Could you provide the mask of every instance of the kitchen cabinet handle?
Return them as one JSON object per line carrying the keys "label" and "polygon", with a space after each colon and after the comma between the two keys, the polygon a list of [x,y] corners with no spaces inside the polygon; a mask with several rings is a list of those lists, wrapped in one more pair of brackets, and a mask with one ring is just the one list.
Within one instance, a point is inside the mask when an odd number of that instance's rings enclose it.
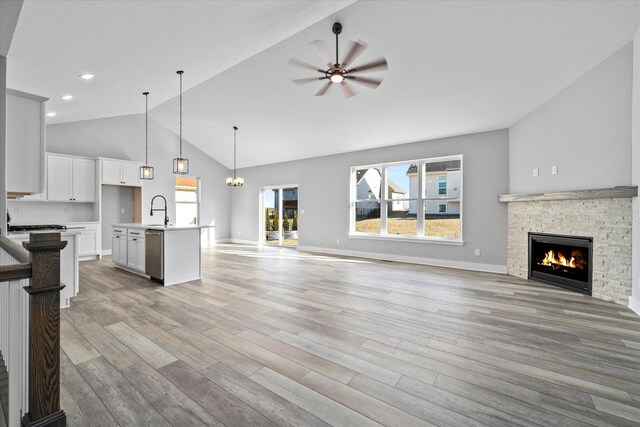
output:
{"label": "kitchen cabinet handle", "polygon": [[137,241],[137,239],[135,238],[133,238],[132,241]]}

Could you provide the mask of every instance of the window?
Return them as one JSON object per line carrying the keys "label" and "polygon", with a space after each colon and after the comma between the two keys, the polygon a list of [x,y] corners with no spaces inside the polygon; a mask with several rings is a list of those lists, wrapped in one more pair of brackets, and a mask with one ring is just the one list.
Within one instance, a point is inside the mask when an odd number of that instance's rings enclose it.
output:
{"label": "window", "polygon": [[355,237],[384,238],[418,240],[429,240],[449,242],[462,242],[462,155],[444,157],[382,164],[351,168],[351,225],[350,236]]}
{"label": "window", "polygon": [[442,175],[438,177],[438,185],[439,195],[446,195],[447,193],[447,177],[446,175]]}
{"label": "window", "polygon": [[176,205],[176,219],[175,224],[179,226],[190,225],[194,225],[198,224],[199,199],[198,190],[199,178],[181,177],[176,177],[175,195]]}

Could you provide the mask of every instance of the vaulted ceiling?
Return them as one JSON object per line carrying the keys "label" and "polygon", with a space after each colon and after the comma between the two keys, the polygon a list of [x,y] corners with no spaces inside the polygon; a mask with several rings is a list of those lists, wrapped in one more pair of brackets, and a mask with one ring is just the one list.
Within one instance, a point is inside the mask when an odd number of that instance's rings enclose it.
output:
{"label": "vaulted ceiling", "polygon": [[[551,2],[457,1],[360,1],[356,2],[260,1],[199,2],[183,1],[25,1],[9,53],[8,87],[50,97],[49,107],[59,113],[50,123],[57,123],[144,112],[143,90],[150,91],[151,116],[176,133],[178,129],[178,81],[175,70],[184,69],[184,138],[228,167],[233,165],[233,125],[238,125],[238,166],[243,167],[509,127],[632,40],[640,18],[640,3],[633,1],[555,1]],[[290,79],[310,75],[286,66],[291,56],[320,66],[324,61],[308,43],[319,38],[332,42],[331,25],[337,20],[344,25],[341,40],[364,40],[369,46],[357,63],[385,55],[390,70],[371,74],[385,79],[376,90],[353,85],[358,95],[347,100],[335,86],[323,97],[313,96],[322,84],[295,86]],[[77,78],[84,71],[97,75],[89,82]],[[72,102],[58,99],[67,92],[74,95]]]}

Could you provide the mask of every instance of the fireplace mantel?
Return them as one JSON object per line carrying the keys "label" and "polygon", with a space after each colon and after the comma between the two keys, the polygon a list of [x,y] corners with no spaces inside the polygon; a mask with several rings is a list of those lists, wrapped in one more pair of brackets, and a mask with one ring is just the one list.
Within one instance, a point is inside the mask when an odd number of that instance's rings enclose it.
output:
{"label": "fireplace mantel", "polygon": [[537,193],[509,194],[498,195],[498,201],[503,203],[508,202],[543,201],[572,200],[597,199],[628,198],[637,197],[638,193],[638,186],[618,186],[618,187],[584,190],[557,192]]}

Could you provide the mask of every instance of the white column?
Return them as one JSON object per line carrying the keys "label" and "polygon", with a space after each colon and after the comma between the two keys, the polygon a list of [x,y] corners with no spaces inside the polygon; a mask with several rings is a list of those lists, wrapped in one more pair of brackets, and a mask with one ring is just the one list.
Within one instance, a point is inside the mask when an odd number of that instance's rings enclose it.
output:
{"label": "white column", "polygon": [[[632,105],[632,185],[636,186],[640,185],[640,29],[638,29],[634,37],[633,44],[633,64]],[[640,314],[640,202],[637,196],[633,199],[632,216],[632,295],[629,302],[629,306],[637,313]]]}
{"label": "white column", "polygon": [[6,216],[7,207],[6,190],[6,106],[6,68],[7,60],[4,56],[0,56],[0,234],[5,235],[7,231]]}

